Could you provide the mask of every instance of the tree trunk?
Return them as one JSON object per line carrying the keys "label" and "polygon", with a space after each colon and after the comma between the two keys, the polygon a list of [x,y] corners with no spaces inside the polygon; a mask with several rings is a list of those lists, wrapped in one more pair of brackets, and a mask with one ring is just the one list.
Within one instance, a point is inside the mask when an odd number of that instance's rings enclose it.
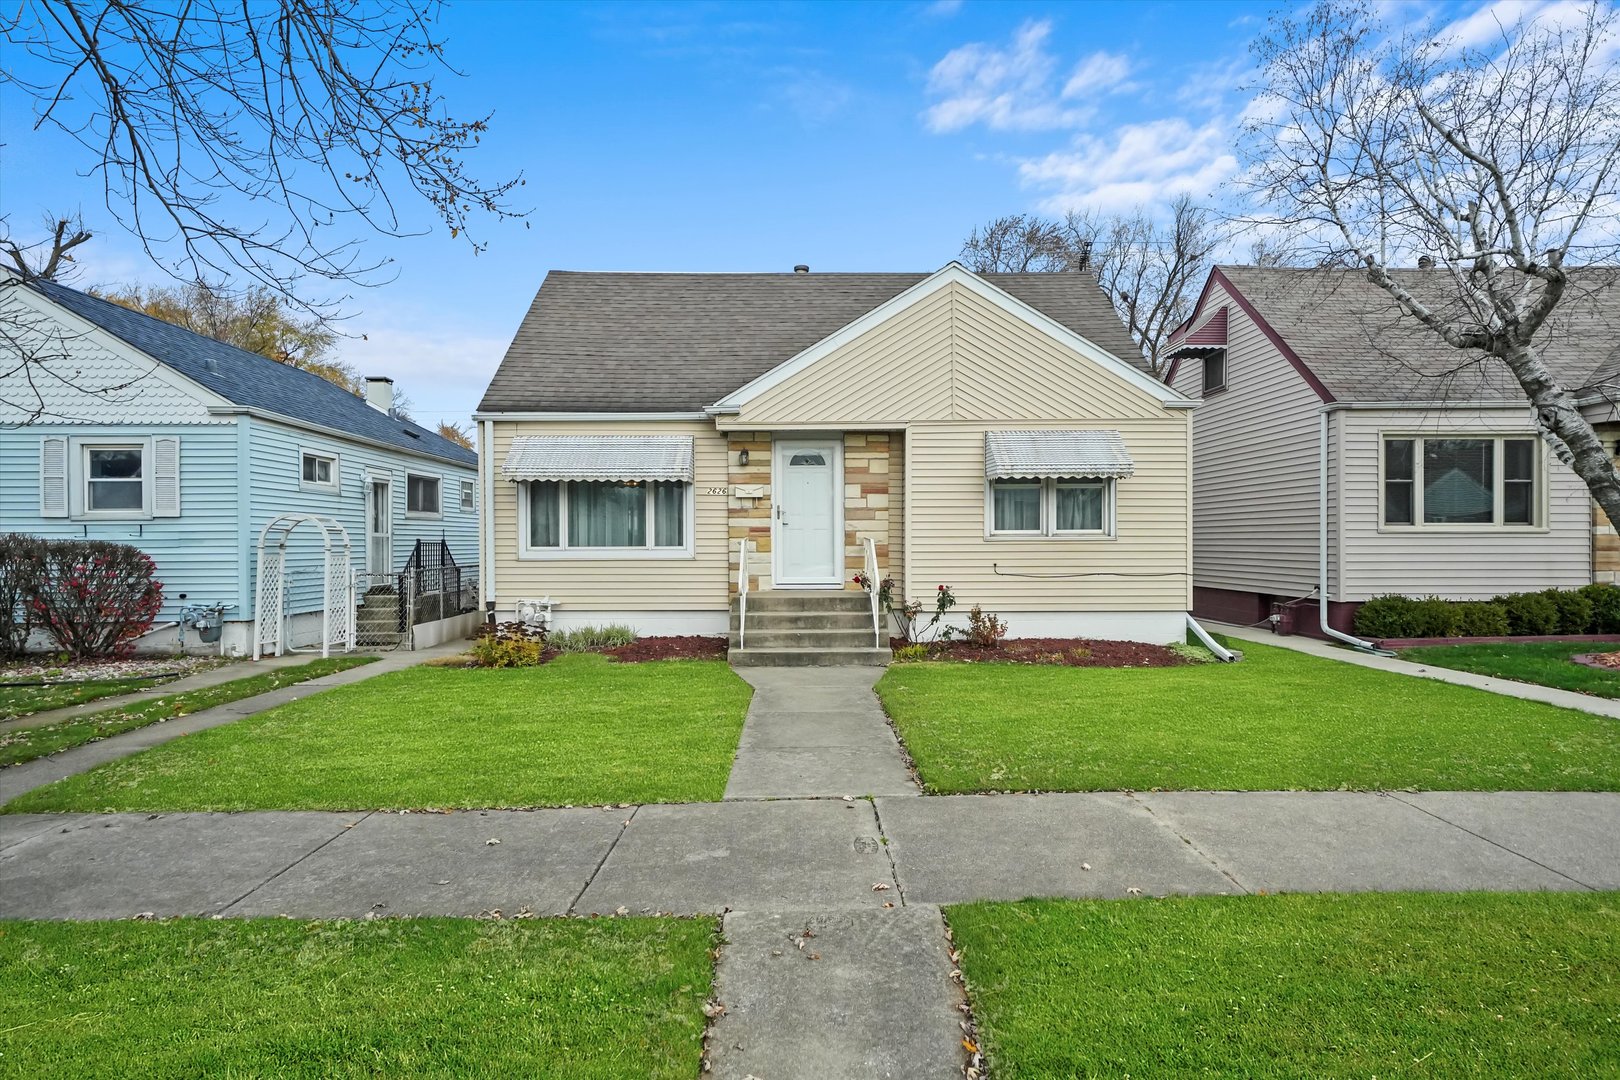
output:
{"label": "tree trunk", "polygon": [[1599,436],[1579,410],[1572,395],[1553,378],[1531,343],[1510,345],[1503,359],[1525,392],[1536,414],[1538,427],[1559,458],[1583,480],[1597,504],[1605,511],[1612,528],[1620,526],[1620,477]]}

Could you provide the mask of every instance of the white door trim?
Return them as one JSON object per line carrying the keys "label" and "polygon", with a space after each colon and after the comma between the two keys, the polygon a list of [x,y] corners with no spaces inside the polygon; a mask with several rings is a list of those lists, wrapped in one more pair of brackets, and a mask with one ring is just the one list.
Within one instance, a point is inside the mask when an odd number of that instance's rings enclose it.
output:
{"label": "white door trim", "polygon": [[[371,574],[392,573],[392,546],[394,539],[393,491],[394,481],[391,475],[368,472],[365,476],[364,490],[366,534],[366,573]],[[387,528],[385,532],[379,533],[373,531],[373,502],[378,487],[385,488],[387,509],[386,522]],[[387,537],[387,567],[381,568],[375,565],[376,541],[380,537]]]}
{"label": "white door trim", "polygon": [[[772,496],[771,517],[772,539],[772,588],[813,589],[842,588],[845,546],[843,433],[839,431],[773,439],[772,456]],[[831,493],[834,546],[834,573],[830,578],[812,581],[785,581],[781,562],[782,544],[780,534],[778,509],[782,483],[783,456],[785,452],[807,448],[832,450],[833,482],[830,486]]]}

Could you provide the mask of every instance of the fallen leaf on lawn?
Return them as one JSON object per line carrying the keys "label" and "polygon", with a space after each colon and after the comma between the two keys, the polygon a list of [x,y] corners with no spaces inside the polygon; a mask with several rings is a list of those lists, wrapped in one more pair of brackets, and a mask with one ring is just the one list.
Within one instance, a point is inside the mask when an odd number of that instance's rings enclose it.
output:
{"label": "fallen leaf on lawn", "polygon": [[895,903],[887,901],[883,903],[882,907],[886,909],[891,909],[895,907]]}
{"label": "fallen leaf on lawn", "polygon": [[969,1054],[978,1052],[978,1045],[969,1039],[964,1038],[962,1041],[963,1046]]}
{"label": "fallen leaf on lawn", "polygon": [[1082,862],[1081,867],[1082,871],[1089,871],[1092,869],[1091,865],[1087,862]]}
{"label": "fallen leaf on lawn", "polygon": [[1129,887],[1126,889],[1127,895],[1134,895],[1138,896],[1142,894],[1142,890],[1138,887]]}
{"label": "fallen leaf on lawn", "polygon": [[628,915],[629,909],[625,906],[621,905],[615,909],[615,915],[622,917]]}
{"label": "fallen leaf on lawn", "polygon": [[492,838],[486,841],[486,846],[491,846],[500,844],[502,842],[497,838]]}
{"label": "fallen leaf on lawn", "polygon": [[886,891],[890,889],[890,885],[883,882],[877,882],[872,885],[872,891]]}
{"label": "fallen leaf on lawn", "polygon": [[726,1011],[726,1007],[723,1003],[716,1001],[710,1001],[703,1004],[703,1011],[706,1017],[713,1019],[723,1015]]}
{"label": "fallen leaf on lawn", "polygon": [[813,961],[818,961],[822,956],[818,953],[809,953],[807,958]]}

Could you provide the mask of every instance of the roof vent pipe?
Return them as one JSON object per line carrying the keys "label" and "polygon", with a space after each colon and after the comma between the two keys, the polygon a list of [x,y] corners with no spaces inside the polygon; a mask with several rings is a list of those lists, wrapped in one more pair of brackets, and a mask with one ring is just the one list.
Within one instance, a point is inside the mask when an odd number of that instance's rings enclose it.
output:
{"label": "roof vent pipe", "polygon": [[386,414],[391,414],[394,402],[393,379],[386,377],[369,376],[365,378],[366,390],[365,396],[367,404]]}
{"label": "roof vent pipe", "polygon": [[793,268],[793,272],[796,274],[808,274],[810,269],[807,264],[796,264]]}

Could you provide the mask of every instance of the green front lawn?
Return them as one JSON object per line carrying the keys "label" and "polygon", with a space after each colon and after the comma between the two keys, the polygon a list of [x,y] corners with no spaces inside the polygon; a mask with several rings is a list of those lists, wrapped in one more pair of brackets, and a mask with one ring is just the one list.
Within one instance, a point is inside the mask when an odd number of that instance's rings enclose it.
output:
{"label": "green front lawn", "polygon": [[373,662],[377,658],[368,656],[340,656],[266,671],[260,674],[186,692],[144,700],[124,708],[109,709],[49,725],[23,728],[0,734],[0,767],[21,763],[162,721],[193,713]]}
{"label": "green front lawn", "polygon": [[1597,643],[1534,642],[1481,645],[1433,646],[1399,650],[1401,658],[1409,661],[1611,698],[1620,698],[1620,670],[1602,670],[1570,662],[1573,655],[1614,651],[1616,646]]}
{"label": "green front lawn", "polygon": [[158,679],[140,678],[70,681],[59,681],[49,686],[28,686],[0,680],[0,721],[8,720],[68,707],[112,696],[139,692],[179,677],[179,675]]}
{"label": "green front lawn", "polygon": [[876,687],[929,791],[947,793],[999,790],[1305,789],[1620,790],[1620,721],[1243,641],[1244,661],[1163,669],[1084,669],[996,664],[910,664],[891,667]]}
{"label": "green front lawn", "polygon": [[704,1021],[702,1007],[711,987],[714,920],[640,919],[496,922],[442,919],[319,922],[272,920],[0,924],[0,999],[7,1003],[0,1029],[0,1074],[20,1077],[198,1077],[524,1076],[612,1080],[622,1077],[689,1078],[698,1075]]}
{"label": "green front lawn", "polygon": [[947,911],[991,1074],[1000,1080],[1086,1076],[1378,1077],[1537,1076],[1597,1077],[1620,1074],[1620,894],[1536,893],[1528,894],[1375,894],[1114,901],[1032,901],[964,905]]}
{"label": "green front lawn", "polygon": [[718,800],[723,795],[752,690],[723,662],[682,660],[618,665],[601,656],[575,654],[536,668],[491,670],[417,667],[333,690],[221,727],[200,732],[25,794],[4,807],[9,813],[38,811],[479,808]]}

